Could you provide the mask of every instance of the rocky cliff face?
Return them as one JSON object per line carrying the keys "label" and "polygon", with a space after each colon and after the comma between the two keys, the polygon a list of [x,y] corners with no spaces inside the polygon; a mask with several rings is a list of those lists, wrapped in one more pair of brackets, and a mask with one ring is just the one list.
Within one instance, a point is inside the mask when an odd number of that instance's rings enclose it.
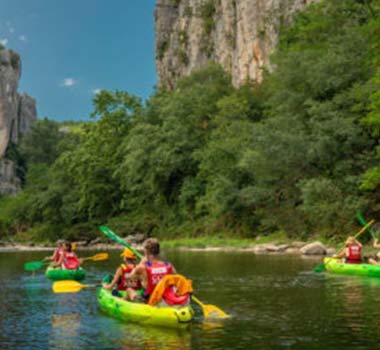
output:
{"label": "rocky cliff face", "polygon": [[19,55],[11,50],[2,49],[0,51],[0,194],[13,194],[17,192],[20,186],[20,182],[15,173],[15,166],[11,160],[5,158],[7,148],[11,142],[17,144],[22,134],[26,132],[35,121],[37,113],[35,100],[26,94],[19,95],[18,90],[18,84],[21,74],[21,61]]}
{"label": "rocky cliff face", "polygon": [[156,47],[156,65],[160,83],[172,89],[179,77],[189,74],[192,70],[201,67],[210,60],[218,62],[231,73],[234,85],[239,85],[248,80],[261,82],[264,68],[271,69],[269,58],[277,43],[279,31],[282,25],[290,21],[294,13],[302,9],[310,3],[319,0],[157,0],[155,13]]}

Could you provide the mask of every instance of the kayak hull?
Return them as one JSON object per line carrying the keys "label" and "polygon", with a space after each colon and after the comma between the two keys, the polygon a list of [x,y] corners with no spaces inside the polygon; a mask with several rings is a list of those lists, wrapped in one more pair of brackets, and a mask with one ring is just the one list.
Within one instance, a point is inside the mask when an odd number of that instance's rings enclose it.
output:
{"label": "kayak hull", "polygon": [[52,267],[49,266],[46,270],[45,274],[47,278],[54,281],[65,280],[74,280],[79,281],[84,279],[85,277],[85,270],[81,268],[74,270],[68,270],[56,269]]}
{"label": "kayak hull", "polygon": [[380,265],[362,264],[349,264],[345,263],[338,259],[330,258],[324,258],[324,264],[325,268],[328,272],[346,275],[353,275],[373,277],[380,278]]}
{"label": "kayak hull", "polygon": [[124,321],[129,322],[168,328],[187,328],[193,320],[194,312],[191,306],[182,306],[177,308],[173,307],[154,307],[146,304],[130,302],[123,299],[112,295],[111,291],[101,288],[97,291],[97,299],[101,310],[110,315]]}

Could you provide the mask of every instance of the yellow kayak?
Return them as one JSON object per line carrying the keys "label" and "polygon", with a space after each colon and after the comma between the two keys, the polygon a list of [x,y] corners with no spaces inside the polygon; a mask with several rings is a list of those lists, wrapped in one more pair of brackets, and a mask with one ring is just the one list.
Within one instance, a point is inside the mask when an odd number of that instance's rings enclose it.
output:
{"label": "yellow kayak", "polygon": [[166,306],[162,307],[149,305],[141,303],[130,302],[116,296],[113,296],[110,290],[100,288],[97,293],[97,299],[101,309],[108,314],[127,322],[139,323],[139,324],[173,328],[187,328],[192,321],[194,316],[194,311],[190,305],[187,306],[173,307]]}

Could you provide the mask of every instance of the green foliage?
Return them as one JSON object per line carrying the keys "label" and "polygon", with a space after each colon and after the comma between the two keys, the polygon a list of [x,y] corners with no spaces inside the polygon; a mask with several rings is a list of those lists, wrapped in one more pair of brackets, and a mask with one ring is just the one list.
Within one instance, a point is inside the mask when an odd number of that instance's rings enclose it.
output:
{"label": "green foliage", "polygon": [[[24,190],[17,197],[0,199],[0,235],[9,234],[41,240],[53,240],[60,236],[72,239],[91,239],[99,235],[97,225],[105,223],[123,235],[142,232],[162,238],[195,237],[198,245],[217,244],[240,245],[234,238],[261,236],[259,242],[276,239],[284,242],[290,237],[332,239],[354,231],[355,210],[380,218],[380,170],[379,166],[380,104],[380,41],[380,6],[376,1],[331,0],[314,3],[296,17],[292,25],[282,29],[279,47],[272,60],[276,68],[272,73],[267,72],[263,84],[233,88],[230,77],[219,66],[211,64],[183,79],[170,91],[160,88],[143,104],[140,99],[123,92],[103,91],[94,98],[93,121],[85,124],[64,126],[47,120],[40,121],[24,139],[20,148],[9,148],[7,155],[26,169]],[[207,0],[201,3],[198,12],[204,27],[203,48],[209,56],[213,51],[211,36],[218,2]],[[187,33],[179,32],[180,60],[186,65]],[[162,59],[169,43],[164,41],[158,49],[158,57]]]}

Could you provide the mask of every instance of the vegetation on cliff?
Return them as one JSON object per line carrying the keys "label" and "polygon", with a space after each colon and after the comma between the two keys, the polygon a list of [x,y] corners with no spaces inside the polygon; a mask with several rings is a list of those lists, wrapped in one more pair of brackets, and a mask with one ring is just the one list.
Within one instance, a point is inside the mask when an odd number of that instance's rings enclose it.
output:
{"label": "vegetation on cliff", "polygon": [[62,132],[57,124],[48,120],[40,121],[18,149],[27,167],[24,189],[18,196],[0,200],[0,234],[15,234],[38,240],[54,239],[62,235],[75,239],[89,239],[97,234],[97,225],[105,223],[121,233],[144,232],[167,238],[182,236],[219,235],[246,237],[281,231],[292,237],[306,238],[317,233],[329,237],[350,232],[353,228],[356,210],[374,218],[379,217],[380,197],[379,139],[380,131],[380,41],[380,7],[375,1],[330,0],[312,6],[297,16],[292,26],[283,30],[279,46],[274,58],[276,70],[265,77],[264,83],[258,86],[248,84],[237,89],[233,88],[229,77],[220,67],[213,64],[181,80],[173,91],[158,89],[146,103],[128,93],[103,91],[94,98],[94,121]]}

